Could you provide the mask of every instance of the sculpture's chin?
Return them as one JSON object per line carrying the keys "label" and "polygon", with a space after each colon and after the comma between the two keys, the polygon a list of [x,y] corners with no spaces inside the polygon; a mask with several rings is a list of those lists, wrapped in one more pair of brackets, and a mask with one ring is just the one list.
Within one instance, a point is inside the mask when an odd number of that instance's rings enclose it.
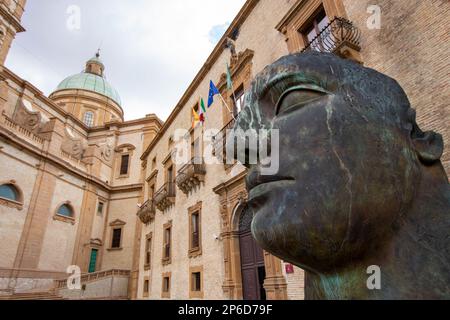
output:
{"label": "sculpture's chin", "polygon": [[317,271],[335,265],[337,261],[341,259],[342,249],[346,249],[341,246],[345,237],[346,223],[342,225],[341,231],[335,233],[330,230],[325,231],[322,227],[315,225],[311,215],[305,216],[303,210],[292,210],[293,207],[300,207],[297,201],[295,205],[291,205],[290,210],[277,210],[271,206],[269,201],[263,206],[254,211],[254,217],[252,223],[252,233],[258,244],[266,251],[278,257],[303,269]]}
{"label": "sculpture's chin", "polygon": [[264,206],[254,211],[254,217],[252,223],[252,233],[258,244],[266,251],[284,260],[297,264],[299,262],[297,258],[298,249],[295,244],[299,239],[299,232],[293,230],[292,220],[284,218],[283,213],[277,212],[269,206]]}

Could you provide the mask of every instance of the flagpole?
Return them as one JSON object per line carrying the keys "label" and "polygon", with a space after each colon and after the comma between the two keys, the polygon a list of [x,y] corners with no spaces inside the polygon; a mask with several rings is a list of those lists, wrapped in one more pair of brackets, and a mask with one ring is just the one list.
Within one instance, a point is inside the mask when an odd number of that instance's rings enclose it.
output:
{"label": "flagpole", "polygon": [[231,87],[233,99],[235,106],[236,104],[236,99],[235,92],[233,84],[233,82],[231,82]]}
{"label": "flagpole", "polygon": [[[231,87],[232,88],[227,88],[232,90],[231,94],[233,99],[234,105],[235,107],[236,105],[236,99],[234,87],[232,78],[231,73],[230,67],[229,66],[227,62],[226,66],[227,70],[227,81]],[[233,119],[234,117],[234,111],[233,113]]]}
{"label": "flagpole", "polygon": [[222,94],[219,93],[219,95],[221,98],[223,102],[227,108],[231,115],[234,120],[236,120],[236,119],[233,112],[231,110],[223,97]]}

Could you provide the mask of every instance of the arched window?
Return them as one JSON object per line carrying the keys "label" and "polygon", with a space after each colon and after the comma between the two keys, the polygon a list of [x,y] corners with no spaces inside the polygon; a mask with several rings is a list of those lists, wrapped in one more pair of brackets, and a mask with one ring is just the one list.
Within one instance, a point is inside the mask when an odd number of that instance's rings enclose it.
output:
{"label": "arched window", "polygon": [[69,204],[64,204],[60,206],[57,212],[57,214],[62,216],[69,217],[73,217],[73,210]]}
{"label": "arched window", "polygon": [[92,111],[88,111],[86,112],[85,112],[83,117],[83,121],[88,127],[92,127],[94,124],[94,113]]}
{"label": "arched window", "polygon": [[14,185],[10,184],[4,184],[0,186],[0,197],[6,199],[18,202],[20,201],[20,194],[16,187]]}

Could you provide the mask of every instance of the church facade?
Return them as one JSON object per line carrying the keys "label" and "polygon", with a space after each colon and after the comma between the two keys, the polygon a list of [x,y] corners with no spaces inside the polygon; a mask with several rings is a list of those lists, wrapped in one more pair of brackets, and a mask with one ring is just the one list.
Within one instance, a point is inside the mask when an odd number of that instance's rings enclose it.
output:
{"label": "church facade", "polygon": [[[0,278],[0,290],[9,291],[45,290],[53,286],[54,279],[65,278],[68,266],[78,265],[83,273],[115,269],[131,271],[135,244],[135,235],[137,226],[136,209],[140,200],[142,187],[140,155],[162,126],[162,121],[154,114],[131,121],[124,121],[123,111],[118,93],[106,80],[103,74],[105,68],[98,54],[86,62],[84,71],[64,79],[49,97],[44,96],[38,89],[3,66],[1,74],[0,121],[0,230],[1,247]],[[4,36],[1,49],[2,65],[15,33],[24,30],[20,25],[20,18],[26,1],[2,1],[0,6]]]}
{"label": "church facade", "polygon": [[[64,296],[82,298],[81,294],[69,295],[65,289],[68,266],[79,266],[87,286],[102,287],[101,277],[118,274],[125,279],[125,297],[135,299],[303,299],[304,275],[303,271],[263,251],[252,238],[250,230],[251,215],[246,209],[245,168],[238,163],[228,164],[219,160],[226,152],[224,145],[227,129],[232,127],[245,101],[245,93],[255,75],[267,65],[287,54],[308,50],[328,51],[378,70],[398,80],[405,89],[417,111],[419,125],[443,134],[446,144],[450,138],[450,112],[445,100],[448,90],[448,61],[449,43],[445,27],[437,21],[449,20],[450,4],[437,0],[412,6],[409,1],[299,0],[280,1],[268,0],[247,0],[232,23],[165,122],[153,114],[131,121],[123,121],[127,106],[122,105],[118,91],[102,76],[106,67],[98,54],[87,61],[83,72],[64,79],[49,97],[3,65],[10,46],[16,34],[25,31],[20,22],[26,0],[1,0],[0,5],[0,250],[0,294],[19,292],[52,290]],[[207,111],[204,123],[193,126],[192,110],[199,110],[200,97],[208,97],[209,81],[215,82],[224,100],[217,98]],[[192,147],[188,162],[178,164],[173,158],[180,140],[176,133],[184,129],[183,142]],[[215,164],[202,163],[204,149],[211,150],[217,160]],[[450,174],[450,155],[447,147],[443,159],[446,170]],[[225,73],[228,63],[234,88],[229,89]],[[380,25],[377,29],[377,8],[381,10]],[[204,134],[216,130],[209,137]]]}

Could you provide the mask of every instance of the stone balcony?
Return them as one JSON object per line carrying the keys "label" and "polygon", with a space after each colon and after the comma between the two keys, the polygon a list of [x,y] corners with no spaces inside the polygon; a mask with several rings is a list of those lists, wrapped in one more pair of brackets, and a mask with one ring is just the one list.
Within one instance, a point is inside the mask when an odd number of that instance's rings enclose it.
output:
{"label": "stone balcony", "polygon": [[176,194],[175,187],[175,183],[171,182],[167,182],[169,183],[165,183],[155,194],[154,197],[154,201],[155,205],[160,211],[164,211],[175,203],[175,198]]}
{"label": "stone balcony", "polygon": [[202,157],[194,157],[191,161],[183,166],[178,172],[176,179],[176,183],[177,185],[183,193],[187,194],[202,183],[206,174],[206,166]]}
{"label": "stone balcony", "polygon": [[333,53],[342,57],[343,58],[351,59],[360,62],[359,52],[361,51],[360,41],[361,43],[361,32],[352,22],[344,18],[339,17],[335,17],[314,39],[310,41],[302,51],[302,52],[313,51]]}
{"label": "stone balcony", "polygon": [[142,223],[147,224],[151,222],[154,219],[156,211],[154,202],[151,198],[151,200],[147,200],[139,209],[137,213],[138,216]]}

